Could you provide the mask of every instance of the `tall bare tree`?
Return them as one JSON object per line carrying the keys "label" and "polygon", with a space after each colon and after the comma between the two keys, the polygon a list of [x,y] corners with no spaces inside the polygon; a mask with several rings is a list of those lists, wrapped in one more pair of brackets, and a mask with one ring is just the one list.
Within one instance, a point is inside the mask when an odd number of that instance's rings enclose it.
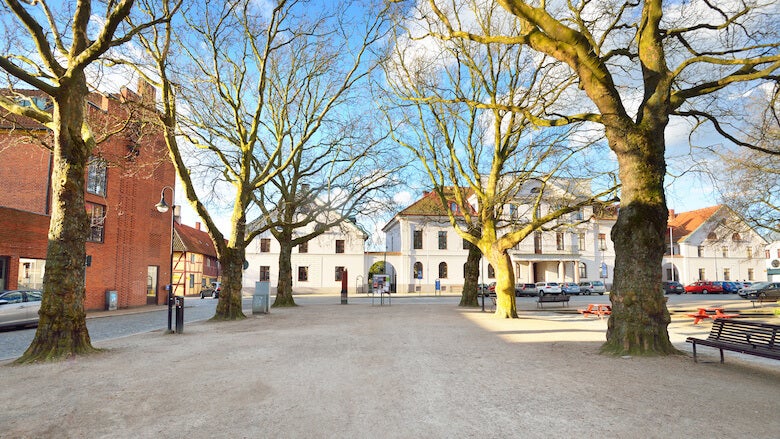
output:
{"label": "tall bare tree", "polygon": [[[254,200],[269,201],[264,195],[273,191],[264,188],[272,181],[278,183],[276,193],[297,201],[299,180],[309,180],[325,165],[346,160],[356,162],[365,152],[348,151],[354,145],[339,141],[329,144],[327,139],[344,130],[342,115],[355,110],[347,108],[349,91],[366,76],[369,48],[377,43],[383,29],[384,15],[380,12],[369,22],[348,22],[346,16],[357,17],[356,5],[343,3],[313,11],[306,2],[280,0],[267,5],[247,0],[195,4],[183,13],[186,25],[179,30],[170,25],[142,38],[147,53],[156,61],[154,71],[163,95],[162,119],[166,129],[168,146],[190,203],[206,224],[214,242],[223,271],[223,288],[215,319],[243,319],[241,308],[242,272],[246,247],[265,227],[247,230],[247,216]],[[218,229],[195,187],[187,158],[199,158],[199,166],[212,174],[215,188],[228,186],[225,197],[232,199],[231,233],[227,236]],[[286,181],[284,172],[290,165],[304,173]],[[173,59],[171,47],[183,55]],[[195,145],[195,151],[186,149],[185,144]],[[275,215],[273,225],[281,218]]]}
{"label": "tall bare tree", "polygon": [[537,125],[556,126],[584,120],[600,124],[619,163],[621,185],[621,209],[612,236],[616,252],[615,280],[611,293],[613,312],[609,320],[605,351],[617,354],[668,354],[676,351],[669,340],[667,329],[670,319],[660,284],[664,237],[668,215],[663,183],[665,172],[665,130],[672,116],[692,117],[739,145],[754,146],[741,140],[717,114],[709,112],[711,103],[762,81],[776,81],[780,63],[777,7],[771,2],[747,1],[724,5],[703,1],[664,4],[661,0],[630,2],[527,2],[516,0],[497,0],[515,19],[515,33],[492,34],[464,27],[454,16],[458,2],[428,0],[428,4],[442,24],[441,38],[522,46],[554,58],[568,67],[579,78],[570,91],[583,94],[583,100],[596,107],[571,105],[572,110],[556,112],[534,120]]}
{"label": "tall bare tree", "polygon": [[[509,250],[536,230],[570,225],[567,215],[585,206],[607,201],[616,188],[609,183],[594,195],[589,186],[595,175],[590,173],[594,168],[587,166],[582,151],[590,149],[591,141],[574,141],[572,129],[562,128],[532,135],[526,133],[533,120],[553,108],[555,90],[569,83],[570,76],[561,76],[546,67],[546,60],[528,56],[522,47],[491,43],[480,45],[461,39],[440,42],[435,49],[428,46],[429,56],[420,56],[420,46],[412,43],[421,35],[429,35],[438,25],[423,8],[416,12],[418,30],[412,29],[396,38],[395,52],[386,69],[389,87],[388,96],[398,104],[387,109],[388,120],[392,127],[394,139],[414,153],[422,165],[443,205],[456,207],[447,209],[450,223],[461,237],[478,248],[496,270],[497,317],[516,318],[515,281]],[[469,12],[474,26],[487,32],[505,32],[516,35],[510,27],[511,21],[500,19],[497,5],[486,7],[481,1],[466,3],[462,12]]]}
{"label": "tall bare tree", "polygon": [[[54,104],[51,113],[35,106],[23,106],[10,97],[0,97],[0,106],[12,113],[33,119],[52,131],[54,139],[53,152],[52,205],[40,322],[33,342],[18,362],[29,362],[55,360],[93,352],[87,328],[84,307],[84,266],[86,258],[85,243],[90,227],[84,204],[85,170],[95,141],[85,120],[86,100],[88,93],[87,69],[109,50],[127,42],[144,29],[169,18],[159,15],[133,28],[122,24],[134,5],[134,0],[104,3],[84,0],[71,5],[62,2],[6,0],[1,10],[8,18],[2,22],[7,41],[0,56],[0,68],[11,77],[47,94]],[[101,4],[97,9],[92,9],[95,3]]]}

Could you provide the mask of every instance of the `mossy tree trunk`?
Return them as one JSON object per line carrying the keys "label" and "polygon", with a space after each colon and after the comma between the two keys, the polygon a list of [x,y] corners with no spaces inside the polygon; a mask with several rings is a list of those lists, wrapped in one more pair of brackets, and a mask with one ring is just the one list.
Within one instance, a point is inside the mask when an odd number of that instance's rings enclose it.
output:
{"label": "mossy tree trunk", "polygon": [[243,313],[242,308],[242,286],[244,257],[245,249],[241,248],[228,247],[223,253],[220,258],[220,262],[222,266],[222,289],[213,320],[240,320],[246,317]]}
{"label": "mossy tree trunk", "polygon": [[291,262],[292,246],[291,231],[285,236],[280,236],[279,276],[277,286],[277,295],[272,307],[292,306],[296,306],[292,293],[292,266]]}
{"label": "mossy tree trunk", "polygon": [[464,285],[459,306],[468,307],[479,307],[478,297],[479,291],[478,287],[480,270],[480,263],[482,256],[480,249],[467,241],[468,253],[467,261],[464,268]]}
{"label": "mossy tree trunk", "polygon": [[496,284],[495,288],[496,296],[496,307],[495,316],[501,318],[518,318],[517,310],[514,291],[515,282],[515,278],[510,256],[506,251],[498,250],[493,250],[488,259],[493,266],[496,276]]}
{"label": "mossy tree trunk", "polygon": [[83,74],[71,79],[67,92],[54,97],[54,121],[56,125],[53,157],[51,218],[48,235],[47,258],[43,283],[43,298],[39,312],[40,320],[34,339],[26,351],[16,362],[21,363],[56,360],[96,351],[92,346],[86,325],[86,315],[84,309],[85,288],[84,273],[86,255],[85,244],[90,226],[84,204],[85,171],[91,150],[82,134],[85,114],[85,100],[88,92]]}
{"label": "mossy tree trunk", "polygon": [[610,293],[612,312],[608,322],[607,341],[603,347],[603,351],[618,354],[667,354],[677,352],[669,340],[668,329],[670,317],[661,285],[661,269],[668,212],[665,200],[663,182],[665,171],[663,134],[653,135],[648,133],[623,131],[609,135],[614,150],[634,152],[618,154],[622,186],[621,206],[617,221],[611,232],[616,254],[614,283]]}

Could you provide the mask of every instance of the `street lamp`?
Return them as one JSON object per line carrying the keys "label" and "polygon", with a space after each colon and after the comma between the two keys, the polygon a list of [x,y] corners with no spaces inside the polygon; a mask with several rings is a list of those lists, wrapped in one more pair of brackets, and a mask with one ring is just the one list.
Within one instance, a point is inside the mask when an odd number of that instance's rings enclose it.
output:
{"label": "street lamp", "polygon": [[170,260],[170,281],[168,287],[167,303],[168,307],[167,324],[167,332],[172,334],[172,317],[173,295],[173,277],[174,225],[175,205],[173,205],[175,197],[174,187],[168,186],[164,186],[161,191],[161,201],[154,206],[161,213],[165,213],[171,208],[166,202],[164,196],[165,189],[170,189],[173,209],[171,213],[171,221]]}

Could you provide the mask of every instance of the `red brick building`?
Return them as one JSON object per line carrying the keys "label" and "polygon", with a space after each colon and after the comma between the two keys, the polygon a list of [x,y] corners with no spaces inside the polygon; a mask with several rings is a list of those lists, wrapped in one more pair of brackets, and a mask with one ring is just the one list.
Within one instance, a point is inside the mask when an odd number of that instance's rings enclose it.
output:
{"label": "red brick building", "polygon": [[[119,308],[143,305],[149,303],[164,304],[167,296],[165,287],[170,278],[172,208],[166,213],[159,213],[155,207],[162,189],[175,184],[175,174],[160,130],[146,118],[139,102],[153,102],[154,88],[143,85],[140,95],[126,89],[115,95],[91,95],[88,105],[88,121],[98,144],[93,152],[86,178],[85,204],[91,220],[85,265],[86,281],[85,309],[90,310],[106,308],[106,291],[116,291]],[[45,146],[51,144],[51,133],[30,121],[0,113],[0,179],[4,188],[0,191],[0,289],[41,288],[45,262],[50,210],[51,174],[52,153]],[[46,97],[38,91],[26,91],[29,101],[19,98],[19,102],[34,103],[41,109],[48,106]],[[172,190],[165,190],[166,200],[171,205]]]}

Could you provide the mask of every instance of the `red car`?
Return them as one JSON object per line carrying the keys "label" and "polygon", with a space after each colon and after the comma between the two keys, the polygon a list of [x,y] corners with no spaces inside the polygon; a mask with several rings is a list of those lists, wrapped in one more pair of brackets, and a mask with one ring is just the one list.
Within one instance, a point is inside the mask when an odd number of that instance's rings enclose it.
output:
{"label": "red car", "polygon": [[689,294],[700,294],[719,293],[723,293],[723,289],[722,284],[708,281],[698,281],[686,286],[685,287],[685,292]]}

